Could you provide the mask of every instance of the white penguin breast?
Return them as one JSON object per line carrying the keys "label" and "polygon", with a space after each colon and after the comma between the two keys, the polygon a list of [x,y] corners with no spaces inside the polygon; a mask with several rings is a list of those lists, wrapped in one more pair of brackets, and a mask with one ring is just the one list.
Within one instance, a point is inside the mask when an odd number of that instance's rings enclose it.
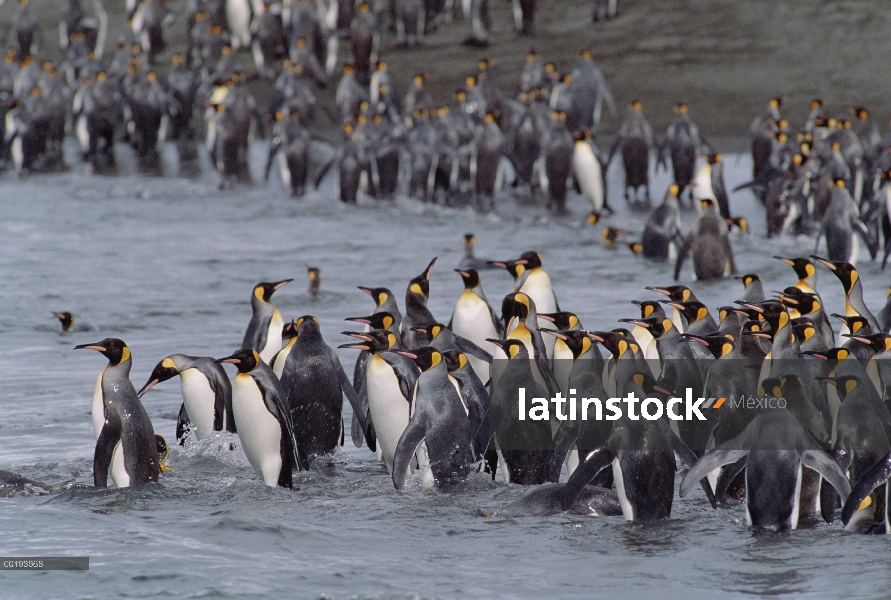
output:
{"label": "white penguin breast", "polygon": [[281,428],[278,421],[268,410],[260,390],[250,375],[237,374],[233,383],[233,416],[244,451],[251,465],[267,485],[272,487],[276,486],[282,465],[280,446],[281,442]]}
{"label": "white penguin breast", "polygon": [[399,382],[393,369],[380,357],[374,356],[369,364],[366,377],[366,383],[369,408],[374,426],[378,447],[390,473],[392,474],[393,463],[397,444],[409,421],[409,405],[402,393],[399,386]]}
{"label": "white penguin breast", "polygon": [[[482,349],[486,350],[494,357],[504,358],[503,354],[497,346],[485,340],[500,338],[492,321],[489,305],[477,294],[468,290],[460,296],[455,308],[452,321],[452,332],[472,342]],[[490,373],[489,364],[478,358],[467,355],[468,360],[473,370],[482,381],[488,380]]]}
{"label": "white penguin breast", "polygon": [[199,441],[212,433],[214,429],[215,407],[216,396],[207,379],[201,372],[194,368],[190,368],[180,372],[182,393],[189,420],[196,431],[196,436]]}
{"label": "white penguin breast", "polygon": [[269,322],[266,340],[266,344],[259,354],[262,360],[268,364],[279,350],[281,350],[282,342],[281,334],[284,323],[283,318],[279,310],[275,308]]}
{"label": "white penguin breast", "polygon": [[105,369],[100,373],[95,384],[91,415],[94,429],[94,437],[98,440],[105,421],[104,404],[102,388],[102,380],[104,375]]}
{"label": "white penguin breast", "polygon": [[633,508],[627,496],[624,485],[623,473],[619,459],[615,458],[612,463],[612,468],[617,494],[624,518],[628,521],[634,521],[634,513]]}
{"label": "white penguin breast", "polygon": [[[572,158],[573,170],[575,177],[584,196],[588,199],[594,212],[599,212],[603,209],[604,203],[603,185],[601,167],[590,146],[586,143],[581,142],[575,144]],[[550,311],[539,310],[544,313]]]}
{"label": "white penguin breast", "polygon": [[130,487],[130,477],[126,470],[124,462],[124,453],[122,444],[119,440],[114,447],[112,458],[110,472],[115,485],[119,488]]}

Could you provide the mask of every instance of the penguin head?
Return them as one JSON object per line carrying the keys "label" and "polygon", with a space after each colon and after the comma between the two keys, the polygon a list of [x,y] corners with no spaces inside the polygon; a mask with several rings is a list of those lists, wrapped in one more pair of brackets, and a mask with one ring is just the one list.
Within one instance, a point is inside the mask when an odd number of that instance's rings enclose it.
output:
{"label": "penguin head", "polygon": [[525,58],[526,62],[532,62],[538,58],[539,56],[536,51],[534,47],[530,47],[527,51]]}
{"label": "penguin head", "polygon": [[462,246],[467,247],[474,247],[476,243],[476,239],[474,233],[466,233],[462,238]]}
{"label": "penguin head", "polygon": [[643,244],[639,242],[624,242],[624,241],[620,243],[625,247],[629,249],[632,253],[636,255],[640,255],[643,251]]}
{"label": "penguin head", "polygon": [[789,258],[778,256],[773,257],[792,267],[796,274],[800,280],[806,280],[814,277],[816,273],[816,269],[813,263],[805,257]]}
{"label": "penguin head", "polygon": [[700,201],[703,212],[715,212],[716,208],[714,200],[710,198],[704,198]]}
{"label": "penguin head", "polygon": [[652,336],[657,339],[673,328],[673,324],[671,320],[665,316],[664,311],[659,315],[655,313],[651,316],[647,318],[638,319],[624,318],[619,319],[620,322],[629,323],[647,329]]}
{"label": "penguin head", "polygon": [[729,334],[725,335],[721,334],[702,336],[687,334],[682,334],[682,336],[691,342],[700,344],[708,349],[717,360],[733,352],[735,345],[733,340],[733,336]]}
{"label": "penguin head", "polygon": [[820,302],[814,294],[807,293],[796,287],[791,286],[784,289],[779,295],[779,301],[786,305],[789,309],[793,309],[803,315],[809,314],[821,308]]}
{"label": "penguin head", "polygon": [[429,282],[432,269],[438,257],[434,257],[422,273],[410,281],[406,294],[407,298],[413,295],[417,295],[422,296],[425,302],[429,297]]}
{"label": "penguin head", "polygon": [[541,333],[551,335],[556,338],[562,340],[572,353],[576,360],[588,352],[593,346],[593,342],[586,331],[580,329],[574,330],[562,330],[560,331],[548,329],[538,329]]}
{"label": "penguin head", "polygon": [[516,282],[526,270],[526,264],[515,261],[487,261],[487,264],[499,268],[507,270]]}
{"label": "penguin head", "polygon": [[622,236],[627,235],[628,232],[619,228],[605,227],[602,233],[602,236],[605,242],[609,245],[614,245],[617,238]]}
{"label": "penguin head", "polygon": [[817,332],[816,328],[812,320],[806,317],[799,317],[791,320],[791,323],[796,336],[802,343],[811,339]]}
{"label": "penguin head", "polygon": [[434,323],[426,326],[412,327],[411,330],[420,333],[424,335],[428,344],[433,342],[442,332],[442,331],[448,327],[441,323]]}
{"label": "penguin head", "polygon": [[457,371],[463,368],[468,364],[468,360],[465,354],[457,350],[449,350],[442,352],[442,354],[445,360],[448,372],[452,372]]}
{"label": "penguin head", "polygon": [[599,343],[611,353],[614,359],[618,360],[623,354],[629,350],[629,342],[623,333],[616,331],[605,332],[599,331],[587,331],[586,334],[592,341]]}
{"label": "penguin head", "polygon": [[641,311],[641,319],[647,319],[655,317],[663,320],[666,316],[661,304],[655,301],[642,301],[632,300],[631,303],[636,305]]}
{"label": "penguin head", "polygon": [[371,329],[378,329],[389,330],[395,323],[395,319],[392,314],[386,311],[381,311],[365,317],[356,317],[346,318],[345,320],[364,324],[368,325]]}
{"label": "penguin head", "polygon": [[62,328],[62,332],[66,333],[70,332],[73,327],[74,323],[73,317],[70,312],[53,312],[54,316],[60,321]]}
{"label": "penguin head", "polygon": [[360,286],[357,287],[357,288],[370,295],[375,302],[377,307],[381,306],[388,300],[394,296],[389,289],[381,287],[379,288],[371,288]]}
{"label": "penguin head", "polygon": [[836,388],[839,397],[843,400],[854,392],[858,387],[862,385],[860,380],[857,376],[851,375],[846,375],[838,377],[817,377],[817,379]]}
{"label": "penguin head", "polygon": [[844,334],[845,336],[860,342],[869,346],[877,355],[881,355],[891,349],[891,335],[884,333],[875,333],[868,335]]}
{"label": "penguin head", "polygon": [[560,311],[552,313],[540,313],[537,315],[539,319],[545,320],[554,323],[555,327],[560,331],[572,330],[581,324],[578,318],[574,313],[566,311]]}
{"label": "penguin head", "polygon": [[293,280],[294,279],[287,279],[276,282],[261,282],[256,285],[253,290],[253,297],[260,302],[265,303],[269,303],[274,292]]}
{"label": "penguin head", "polygon": [[440,351],[430,346],[420,348],[411,350],[412,351],[402,350],[395,351],[396,353],[406,357],[412,359],[422,372],[428,371],[443,362],[443,356]]}
{"label": "penguin head", "polygon": [[501,348],[510,360],[516,359],[523,360],[529,360],[529,353],[522,341],[514,339],[499,340],[495,339],[487,339],[486,341],[492,343]]}
{"label": "penguin head", "polygon": [[540,254],[535,251],[526,251],[521,254],[520,257],[513,262],[519,265],[523,265],[525,268],[530,270],[542,267],[542,262]]}
{"label": "penguin head", "polygon": [[681,285],[671,285],[673,286],[657,287],[648,286],[644,288],[666,296],[672,301],[677,302],[683,302],[696,299],[692,291],[688,287]]}
{"label": "penguin head", "polygon": [[638,99],[634,99],[628,106],[628,108],[632,111],[637,112],[641,112],[642,110],[642,102]]}
{"label": "penguin head", "polygon": [[319,333],[320,329],[320,321],[315,317],[310,315],[306,315],[298,318],[295,322],[295,326],[298,332],[298,336],[302,336],[308,334]]}
{"label": "penguin head", "polygon": [[157,434],[155,434],[156,449],[158,454],[159,465],[162,472],[168,472],[174,470],[165,464],[167,459],[169,458],[170,450],[165,438]]}
{"label": "penguin head", "polygon": [[595,225],[600,221],[601,217],[602,216],[598,213],[596,212],[592,212],[587,215],[587,219],[588,221],[591,225]]}
{"label": "penguin head", "polygon": [[742,324],[741,333],[743,335],[764,339],[773,339],[769,331],[769,327],[765,321],[755,320],[747,320]]}
{"label": "penguin head", "polygon": [[249,349],[241,349],[230,356],[216,360],[217,363],[230,363],[235,365],[239,373],[248,373],[258,366],[262,361],[259,355],[255,350]]}
{"label": "penguin head", "polygon": [[688,114],[688,107],[686,103],[684,102],[680,102],[675,105],[674,110],[677,114],[684,115]]}
{"label": "penguin head", "polygon": [[782,382],[780,378],[765,378],[759,387],[758,393],[759,397],[780,398],[784,397],[782,386]]}
{"label": "penguin head", "polygon": [[157,384],[168,380],[179,374],[180,370],[175,361],[174,354],[163,359],[155,366],[146,383],[139,391],[137,396],[141,398],[144,394]]}
{"label": "penguin head", "polygon": [[743,283],[744,287],[747,288],[754,282],[760,282],[762,281],[759,275],[752,273],[741,276],[737,276],[733,278]]}
{"label": "penguin head", "polygon": [[488,69],[491,65],[491,62],[486,58],[484,58],[479,60],[477,64],[478,70],[479,71],[484,71]]}
{"label": "penguin head", "polygon": [[131,353],[125,342],[116,338],[107,338],[99,342],[75,346],[75,349],[90,349],[98,351],[109,359],[109,366],[117,366],[131,360]]}
{"label": "penguin head", "polygon": [[320,268],[316,267],[307,267],[307,275],[309,282],[309,293],[316,295],[318,294],[321,281],[322,273]]}
{"label": "penguin head", "polygon": [[755,303],[749,303],[737,302],[741,305],[759,313],[762,319],[766,320],[770,324],[772,332],[776,333],[788,324],[790,319],[785,305],[779,301],[770,299],[763,302]]}
{"label": "penguin head", "polygon": [[872,334],[870,323],[863,317],[858,315],[850,316],[842,315],[835,313],[830,314],[846,325],[850,333],[855,335],[859,333],[864,334]]}
{"label": "penguin head", "polygon": [[373,329],[367,332],[342,332],[343,334],[360,340],[360,343],[343,344],[337,348],[347,348],[363,350],[373,353],[387,352],[397,345],[398,339],[394,333],[384,329]]}
{"label": "penguin head", "polygon": [[282,341],[284,342],[293,338],[298,337],[298,329],[294,320],[292,320],[289,322],[284,324],[282,328]]}
{"label": "penguin head", "polygon": [[471,290],[480,285],[480,277],[478,271],[475,269],[455,269],[456,272],[459,273],[462,278],[464,284],[465,290]]}
{"label": "penguin head", "polygon": [[664,396],[666,397],[675,395],[673,392],[659,385],[655,379],[650,373],[638,372],[633,374],[626,384],[626,388],[622,393],[629,393],[628,387],[633,384],[644,394],[644,397]]}
{"label": "penguin head", "polygon": [[706,306],[697,300],[682,302],[673,302],[670,300],[661,300],[661,302],[675,308],[681,312],[685,319],[688,325],[695,323],[707,317],[709,312]]}
{"label": "penguin head", "polygon": [[824,101],[820,98],[814,98],[811,102],[811,110],[816,110],[820,109],[825,105]]}
{"label": "penguin head", "polygon": [[676,184],[672,183],[669,187],[667,191],[668,194],[671,198],[678,199],[680,191],[680,187]]}
{"label": "penguin head", "polygon": [[847,262],[843,261],[832,261],[821,258],[815,255],[810,256],[831,270],[838,278],[841,282],[847,295],[859,279],[859,275],[854,266]]}
{"label": "penguin head", "polygon": [[522,323],[530,316],[532,301],[525,293],[519,292],[515,292],[505,296],[502,303],[502,318],[506,326],[506,330],[510,329],[512,324],[515,319]]}
{"label": "penguin head", "polygon": [[826,360],[829,364],[831,368],[835,368],[839,362],[846,360],[851,355],[849,350],[846,348],[837,347],[835,348],[830,348],[829,350],[820,352],[816,351],[804,351],[803,354],[808,355],[821,360]]}
{"label": "penguin head", "polygon": [[706,160],[709,164],[713,165],[717,164],[722,163],[722,157],[720,153],[713,153],[706,156]]}

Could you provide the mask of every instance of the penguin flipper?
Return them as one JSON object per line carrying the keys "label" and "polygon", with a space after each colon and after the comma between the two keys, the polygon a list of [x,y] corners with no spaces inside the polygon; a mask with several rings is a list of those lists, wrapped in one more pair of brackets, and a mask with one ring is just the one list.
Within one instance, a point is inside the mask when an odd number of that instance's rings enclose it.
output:
{"label": "penguin flipper", "polygon": [[612,451],[603,446],[595,451],[581,464],[575,470],[565,485],[562,501],[562,507],[563,511],[568,511],[587,484],[591,482],[601,470],[611,465],[615,457]]}
{"label": "penguin flipper", "polygon": [[94,482],[94,486],[98,488],[107,488],[108,474],[110,468],[115,447],[121,439],[122,431],[122,425],[119,418],[115,417],[113,413],[108,413],[95,447],[93,466]]}
{"label": "penguin flipper", "polygon": [[579,432],[579,425],[577,421],[563,421],[554,436],[553,445],[554,453],[549,480],[554,481],[558,481],[560,472],[562,468],[566,453],[570,450],[571,446],[576,442]]}
{"label": "penguin flipper", "polygon": [[493,360],[493,356],[488,352],[484,350],[469,340],[456,334],[453,334],[456,344],[461,352],[479,359],[491,364]]}
{"label": "penguin flipper", "polygon": [[684,242],[678,251],[678,255],[675,263],[674,278],[676,282],[679,278],[680,272],[683,266],[684,261],[692,246],[693,235],[691,234]]}
{"label": "penguin flipper", "polygon": [[[185,444],[185,437],[191,424],[184,403],[183,403],[178,414],[176,429],[176,438],[180,446]],[[216,414],[215,416],[215,430],[220,430],[216,428]]]}
{"label": "penguin flipper", "polygon": [[685,475],[682,480],[679,492],[680,497],[684,497],[690,492],[694,485],[707,476],[710,472],[723,466],[729,464],[736,462],[748,454],[748,450],[723,450],[715,449],[707,453],[696,462]]}
{"label": "penguin flipper", "polygon": [[851,493],[851,486],[847,478],[836,462],[832,460],[830,456],[821,450],[805,450],[799,452],[800,459],[803,465],[816,471],[833,486],[841,497],[843,501],[847,500]]}
{"label": "penguin flipper", "polygon": [[[867,470],[861,477],[852,489],[850,494],[842,509],[842,522],[847,525],[865,498],[877,487],[888,481],[891,476],[891,451],[878,462]],[[886,503],[889,499],[886,496]]]}
{"label": "penguin flipper", "polygon": [[281,146],[281,138],[277,136],[271,142],[268,154],[266,165],[264,171],[264,181],[268,181],[274,158],[276,154]]}
{"label": "penguin flipper", "polygon": [[743,458],[735,462],[724,467],[716,483],[715,492],[719,498],[726,499],[727,489],[740,472],[744,470],[747,464],[747,456]]}
{"label": "penguin flipper", "polygon": [[397,444],[394,457],[392,478],[396,490],[401,491],[409,474],[409,467],[416,450],[427,434],[427,425],[425,415],[421,413],[416,413],[402,434]]}
{"label": "penguin flipper", "polygon": [[535,351],[535,363],[539,371],[545,382],[547,388],[547,392],[552,396],[561,390],[551,368],[543,342],[540,333],[531,337],[532,344]]}
{"label": "penguin flipper", "polygon": [[342,393],[346,396],[352,408],[355,420],[357,420],[361,427],[361,431],[365,431],[365,417],[359,397],[343,368],[342,365],[336,355],[334,356],[337,368],[337,372]]}
{"label": "penguin flipper", "polygon": [[[664,420],[661,419],[656,422],[657,426],[664,436],[672,449],[684,463],[691,469],[697,461],[696,455],[670,428]],[[711,484],[705,476],[700,481],[701,486],[713,508],[717,508],[715,497]]]}
{"label": "penguin flipper", "polygon": [[852,219],[852,226],[868,248],[872,261],[876,258],[878,251],[878,241],[871,233],[862,220],[858,219]]}

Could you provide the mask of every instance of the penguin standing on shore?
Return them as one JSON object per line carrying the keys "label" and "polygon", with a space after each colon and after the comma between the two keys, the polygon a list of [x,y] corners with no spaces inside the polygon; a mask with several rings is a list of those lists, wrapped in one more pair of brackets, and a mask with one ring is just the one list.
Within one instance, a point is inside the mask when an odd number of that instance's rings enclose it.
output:
{"label": "penguin standing on shore", "polygon": [[661,205],[655,209],[646,222],[641,240],[643,257],[657,260],[672,261],[677,258],[679,249],[683,244],[683,238],[680,232],[679,188],[678,184],[671,184],[668,189]]}
{"label": "penguin standing on shore", "polygon": [[238,370],[232,386],[232,400],[233,416],[244,451],[251,465],[266,485],[272,487],[280,486],[289,488],[293,486],[292,472],[299,464],[290,413],[281,385],[270,368],[255,350],[244,348],[225,358],[221,358],[216,362],[235,364]]}
{"label": "penguin standing on shore", "polygon": [[273,293],[294,279],[287,279],[276,282],[261,282],[254,287],[251,299],[253,315],[244,336],[242,343],[242,348],[256,350],[264,362],[268,363],[281,348],[281,334],[284,321],[279,310],[269,302]]}
{"label": "penguin standing on shore", "polygon": [[331,452],[339,445],[343,444],[344,429],[342,419],[343,395],[347,396],[354,414],[359,414],[360,425],[364,426],[364,419],[357,395],[344,370],[336,353],[322,338],[319,321],[313,316],[302,316],[296,322],[297,333],[295,345],[285,361],[280,381],[291,415],[301,469],[309,469],[314,459]]}
{"label": "penguin standing on shore", "polygon": [[180,444],[184,443],[186,431],[190,426],[194,431],[198,441],[217,431],[236,433],[235,423],[232,414],[232,391],[231,384],[224,370],[212,357],[195,357],[182,354],[172,354],[159,362],[152,371],[147,382],[138,393],[139,399],[157,384],[179,375],[182,389],[183,401],[177,424],[176,437]]}
{"label": "penguin standing on shore", "polygon": [[101,488],[107,487],[109,473],[118,488],[158,481],[160,470],[154,430],[150,419],[139,399],[129,377],[132,361],[130,350],[122,340],[115,338],[107,338],[97,343],[78,345],[74,349],[91,349],[101,353],[110,361],[97,378],[92,409],[92,419],[97,440],[93,463],[94,486]]}

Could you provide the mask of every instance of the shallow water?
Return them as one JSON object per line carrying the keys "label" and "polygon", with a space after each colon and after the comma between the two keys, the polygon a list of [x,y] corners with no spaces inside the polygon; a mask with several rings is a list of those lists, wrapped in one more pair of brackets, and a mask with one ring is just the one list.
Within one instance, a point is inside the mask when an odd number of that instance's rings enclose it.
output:
{"label": "shallow water", "polygon": [[[654,297],[642,286],[671,284],[672,267],[645,262],[624,249],[602,248],[600,230],[584,223],[585,202],[573,196],[570,218],[554,220],[505,198],[494,215],[431,207],[403,198],[392,204],[345,208],[335,201],[332,179],[302,201],[284,197],[279,182],[218,192],[207,174],[195,179],[138,176],[124,159],[120,177],[83,176],[79,168],[61,175],[0,178],[0,466],[42,481],[90,484],[94,439],[89,415],[95,378],[106,362],[94,352],[71,352],[72,346],[110,336],[123,338],[133,350],[133,384],[141,386],[158,360],[172,352],[222,357],[237,348],[250,316],[249,292],[256,281],[297,278],[273,297],[286,318],[315,314],[330,345],[345,343],[343,317],[367,314],[373,304],[355,285],[388,286],[401,296],[407,282],[436,255],[430,302],[434,315],[447,322],[462,286],[453,269],[461,258],[460,236],[475,231],[479,257],[507,260],[530,248],[540,250],[563,308],[577,312],[588,329],[613,328],[618,317],[638,316],[629,301]],[[397,493],[370,451],[348,444],[336,454],[334,467],[296,475],[294,491],[264,487],[240,450],[225,450],[236,437],[223,435],[172,449],[170,473],[158,484],[123,490],[72,489],[55,496],[0,499],[0,555],[90,555],[90,572],[0,573],[0,598],[215,597],[269,596],[330,598],[719,597],[881,597],[891,585],[889,536],[856,536],[824,523],[782,535],[755,535],[746,529],[744,508],[712,511],[700,490],[674,502],[672,519],[656,523],[626,523],[618,517],[484,518],[480,515],[523,495],[523,488],[477,477],[452,490],[425,490],[413,479],[405,493]],[[793,271],[770,256],[812,254],[813,239],[764,239],[763,211],[746,191],[731,195],[732,212],[748,217],[754,233],[732,236],[740,273],[759,272],[769,291],[795,283]],[[157,431],[172,441],[181,397],[177,380],[158,385],[143,400]],[[877,312],[884,302],[889,278],[874,264],[860,263],[867,303]],[[731,280],[693,286],[699,298],[713,308],[740,297],[742,284]],[[610,201],[620,211],[608,224],[641,232],[644,216],[624,211],[616,165],[610,173]],[[101,330],[61,337],[51,311],[68,310]],[[821,267],[818,286],[832,312],[843,309],[841,285]],[[482,283],[496,306],[512,284],[505,272],[485,272]],[[314,303],[305,293],[307,264],[323,268],[322,296]],[[745,181],[751,163],[731,157],[726,160],[728,188]],[[654,178],[653,195],[658,202],[668,182],[664,170]],[[349,373],[356,354],[348,349],[340,353]],[[262,169],[263,147],[257,147],[254,167]]]}

